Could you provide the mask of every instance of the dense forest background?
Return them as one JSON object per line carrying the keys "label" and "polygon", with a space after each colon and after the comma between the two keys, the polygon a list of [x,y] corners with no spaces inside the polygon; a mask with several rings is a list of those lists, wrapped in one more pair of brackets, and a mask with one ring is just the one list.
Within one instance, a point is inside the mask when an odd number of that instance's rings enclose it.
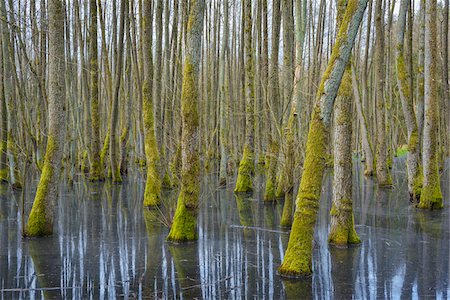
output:
{"label": "dense forest background", "polygon": [[[252,178],[257,171],[265,173],[264,201],[271,203],[285,197],[282,226],[293,226],[288,252],[297,250],[294,241],[301,241],[309,254],[324,166],[334,168],[335,195],[331,214],[335,216],[330,241],[339,244],[360,242],[354,228],[351,207],[351,159],[363,160],[366,176],[376,176],[380,187],[392,186],[390,170],[394,156],[406,156],[410,200],[422,208],[442,208],[443,200],[439,185],[439,171],[450,152],[450,119],[448,31],[449,1],[376,0],[372,1],[250,0],[237,1],[229,0],[110,0],[66,0],[0,0],[1,24],[0,78],[0,180],[16,189],[23,188],[25,173],[37,172],[41,178],[26,230],[29,237],[53,233],[52,212],[60,182],[111,180],[118,184],[129,172],[138,171],[148,176],[143,205],[150,207],[161,204],[161,188],[180,188],[180,196],[169,239],[179,241],[195,239],[195,211],[198,206],[199,176],[215,172],[220,185],[235,185],[237,194],[252,192]],[[287,274],[309,273],[311,267],[282,265]],[[340,227],[348,231],[343,239]],[[294,192],[299,189],[296,206]]]}

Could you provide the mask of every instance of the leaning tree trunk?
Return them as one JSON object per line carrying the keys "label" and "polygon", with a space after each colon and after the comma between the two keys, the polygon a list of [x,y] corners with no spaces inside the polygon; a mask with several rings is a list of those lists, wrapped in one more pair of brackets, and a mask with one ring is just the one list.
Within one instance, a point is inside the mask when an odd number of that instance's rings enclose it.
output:
{"label": "leaning tree trunk", "polygon": [[332,112],[335,99],[347,64],[349,60],[354,43],[368,0],[350,0],[337,37],[328,66],[324,74],[317,94],[314,108],[312,114],[307,143],[306,155],[303,173],[297,199],[297,204],[287,250],[282,264],[279,269],[280,275],[290,277],[309,275],[312,271],[312,245],[315,222],[319,206],[326,156],[326,147],[328,143]]}
{"label": "leaning tree trunk", "polygon": [[376,172],[379,186],[392,186],[392,181],[387,163],[386,119],[384,90],[385,86],[385,71],[384,48],[385,50],[384,42],[384,21],[383,0],[376,0],[375,9],[375,20],[376,34],[375,49],[374,53],[375,57],[376,83],[376,102],[377,132],[376,163]]}
{"label": "leaning tree trunk", "polygon": [[252,41],[252,9],[251,0],[247,0],[241,5],[245,5],[245,29],[244,33],[245,37],[245,86],[246,108],[246,138],[243,155],[239,167],[237,180],[235,190],[238,193],[246,193],[252,191],[252,185],[254,170],[254,73]]}
{"label": "leaning tree trunk", "polygon": [[205,0],[190,0],[190,9],[187,32],[187,38],[184,71],[181,100],[182,126],[182,142],[181,140],[182,154],[181,187],[173,223],[167,240],[178,242],[197,240],[197,234],[196,229],[197,221],[198,199],[200,190],[199,177],[200,170],[198,148],[199,124],[198,107],[198,92],[197,85],[199,77],[199,66],[201,59],[201,44],[203,28],[203,23]]}
{"label": "leaning tree trunk", "polygon": [[401,0],[397,29],[398,30],[397,37],[396,59],[397,77],[401,102],[406,123],[408,138],[407,168],[408,182],[408,189],[411,201],[420,198],[421,181],[420,166],[419,160],[420,158],[420,144],[418,128],[414,110],[413,96],[411,93],[410,79],[411,75],[406,65],[404,46],[404,35],[406,19],[406,14],[408,10],[408,5],[410,5],[410,0]]}
{"label": "leaning tree trunk", "polygon": [[48,64],[49,72],[48,117],[48,132],[47,145],[43,169],[26,229],[26,236],[38,236],[51,235],[53,232],[53,211],[58,194],[58,190],[61,161],[65,138],[64,124],[65,122],[65,84],[64,73],[65,75],[64,48],[64,10],[63,1],[59,0],[51,0],[48,2],[49,20],[48,48],[50,59]]}
{"label": "leaning tree trunk", "polygon": [[427,0],[425,8],[425,58],[424,62],[425,92],[425,114],[423,138],[423,187],[420,199],[419,208],[430,209],[438,209],[443,208],[443,198],[440,186],[440,180],[438,164],[437,138],[438,134],[438,118],[439,114],[438,110],[439,102],[438,92],[437,61],[437,28],[436,24],[437,18],[436,0]]}
{"label": "leaning tree trunk", "polygon": [[152,43],[153,35],[152,16],[151,12],[152,6],[152,0],[144,0],[143,23],[143,39],[144,73],[144,78],[142,92],[143,99],[145,144],[145,150],[147,165],[147,177],[144,195],[144,206],[155,206],[160,204],[160,199],[161,183],[158,170],[159,168],[159,153],[156,140],[155,129],[155,122],[153,110],[152,91],[153,72],[152,57]]}
{"label": "leaning tree trunk", "polygon": [[[352,95],[351,64],[350,62],[346,68],[338,94],[335,105],[334,144],[334,169],[333,196],[330,225],[329,242],[339,246],[345,246],[349,244],[356,244],[361,242],[355,230],[354,223],[352,192],[352,112],[352,107],[353,99]],[[340,0],[338,3],[337,22],[336,26],[338,31],[343,18],[348,4],[348,0]]]}

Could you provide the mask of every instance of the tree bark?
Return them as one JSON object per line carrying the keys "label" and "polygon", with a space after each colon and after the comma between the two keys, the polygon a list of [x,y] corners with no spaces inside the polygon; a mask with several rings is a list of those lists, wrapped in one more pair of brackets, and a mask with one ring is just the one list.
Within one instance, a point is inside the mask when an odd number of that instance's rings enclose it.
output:
{"label": "tree bark", "polygon": [[397,81],[399,88],[400,97],[407,128],[408,140],[407,166],[408,184],[408,189],[410,197],[410,200],[415,200],[420,198],[421,181],[420,166],[420,143],[418,129],[414,109],[413,96],[411,92],[411,75],[408,68],[406,66],[406,61],[404,47],[404,36],[406,20],[406,15],[410,4],[410,0],[402,0],[400,6],[397,28],[396,66],[397,70]]}
{"label": "tree bark", "polygon": [[62,154],[64,146],[65,138],[64,124],[65,120],[65,84],[64,75],[65,71],[64,64],[64,8],[62,0],[50,0],[48,3],[49,19],[48,47],[49,53],[49,70],[48,119],[48,132],[47,145],[43,169],[26,229],[26,236],[40,236],[51,235],[53,232],[53,224],[54,208],[57,198],[60,179],[60,170]]}
{"label": "tree bark", "polygon": [[[349,244],[356,244],[361,242],[355,230],[354,223],[352,189],[352,116],[352,108],[353,98],[352,96],[351,63],[349,63],[345,70],[335,103],[334,140],[334,170],[333,195],[330,224],[329,242],[338,246],[346,246]],[[340,26],[348,4],[348,0],[340,0],[338,3],[337,22],[336,26],[338,31]]]}
{"label": "tree bark", "polygon": [[438,164],[438,151],[437,147],[438,125],[438,109],[439,105],[437,67],[437,0],[427,0],[425,8],[425,42],[424,73],[425,87],[424,91],[425,113],[423,139],[423,186],[420,198],[419,208],[428,209],[439,209],[443,208],[443,198],[440,186],[440,180]]}
{"label": "tree bark", "polygon": [[375,59],[376,81],[376,104],[377,126],[377,136],[376,159],[376,170],[378,182],[378,185],[384,187],[388,187],[392,186],[392,180],[387,163],[387,153],[386,130],[386,117],[385,106],[386,100],[384,95],[385,83],[385,67],[384,51],[385,47],[384,30],[384,21],[383,0],[376,0],[375,5],[375,24],[376,30],[375,53],[374,51]]}
{"label": "tree bark", "polygon": [[246,139],[242,158],[240,162],[235,190],[236,193],[244,193],[251,192],[253,188],[252,186],[254,171],[254,66],[253,59],[252,36],[252,9],[251,0],[245,0],[243,4],[245,7],[245,28],[244,32],[245,38],[245,87],[246,109]]}
{"label": "tree bark", "polygon": [[328,66],[324,74],[317,94],[309,131],[304,169],[297,198],[297,204],[287,250],[282,264],[279,269],[280,276],[292,277],[303,276],[312,274],[312,247],[314,228],[319,205],[326,157],[326,147],[329,135],[329,129],[334,102],[347,64],[349,60],[354,43],[368,0],[350,0],[337,37]]}
{"label": "tree bark", "polygon": [[199,129],[198,102],[198,93],[197,84],[199,77],[199,66],[201,59],[201,49],[205,0],[190,0],[190,10],[187,30],[186,47],[186,51],[181,101],[182,125],[182,156],[181,187],[174,219],[168,238],[169,241],[180,242],[190,241],[198,239],[196,229],[197,221],[198,199],[200,191],[199,175],[200,171],[198,148]]}
{"label": "tree bark", "polygon": [[159,173],[159,154],[155,132],[155,119],[153,111],[152,90],[153,69],[152,56],[153,27],[152,24],[152,0],[145,0],[143,4],[144,8],[143,13],[143,39],[144,73],[144,78],[142,90],[143,100],[143,106],[145,142],[145,148],[147,172],[147,176],[143,202],[144,206],[155,206],[160,204],[160,199],[161,183]]}

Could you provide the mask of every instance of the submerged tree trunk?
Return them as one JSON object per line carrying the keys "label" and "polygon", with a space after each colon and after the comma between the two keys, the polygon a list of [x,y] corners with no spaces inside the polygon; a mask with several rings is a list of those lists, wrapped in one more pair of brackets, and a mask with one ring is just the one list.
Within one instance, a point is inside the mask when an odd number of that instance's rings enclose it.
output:
{"label": "submerged tree trunk", "polygon": [[200,171],[198,148],[199,129],[198,102],[198,93],[197,84],[199,77],[199,66],[201,59],[201,44],[203,28],[203,23],[205,0],[190,0],[190,9],[187,32],[187,38],[181,101],[182,125],[182,142],[181,140],[182,154],[181,187],[173,223],[167,239],[171,241],[178,242],[197,240],[197,234],[196,230],[197,220],[198,199],[200,191],[199,175]]}
{"label": "submerged tree trunk", "polygon": [[376,167],[377,178],[379,186],[386,186],[388,187],[392,185],[392,178],[391,178],[387,162],[387,154],[386,129],[386,119],[385,104],[386,100],[384,96],[385,80],[385,67],[384,51],[385,47],[384,30],[384,21],[383,0],[376,0],[375,7],[375,16],[376,34],[375,49],[374,56],[375,54],[376,86],[376,105],[377,127]]}
{"label": "submerged tree trunk", "polygon": [[420,198],[419,208],[430,209],[438,209],[443,208],[443,198],[440,186],[440,180],[438,164],[438,151],[437,147],[438,125],[438,109],[439,105],[437,67],[437,0],[427,0],[425,8],[425,57],[424,61],[425,93],[425,114],[423,138],[423,187]]}
{"label": "submerged tree trunk", "polygon": [[147,176],[143,202],[144,206],[155,206],[160,204],[160,199],[161,183],[159,173],[159,154],[155,132],[155,120],[153,111],[152,90],[153,69],[152,60],[152,41],[153,37],[152,14],[152,0],[145,0],[143,4],[144,8],[143,15],[143,47],[144,69],[144,78],[142,90],[143,102],[144,127],[145,139],[145,148],[147,172]]}
{"label": "submerged tree trunk", "polygon": [[43,169],[26,229],[26,236],[38,236],[51,235],[53,232],[53,211],[58,194],[58,190],[60,179],[60,167],[65,138],[64,121],[65,123],[65,83],[64,76],[65,72],[64,49],[64,10],[63,1],[59,0],[50,0],[48,3],[49,19],[49,43],[49,66],[48,123],[48,132],[47,145]]}
{"label": "submerged tree trunk", "polygon": [[245,87],[246,109],[246,138],[243,155],[239,167],[237,180],[235,190],[238,193],[246,193],[252,191],[252,186],[254,170],[254,73],[252,39],[252,9],[251,0],[246,0],[243,4],[245,7],[245,29],[244,33],[245,37]]}
{"label": "submerged tree trunk", "polygon": [[368,0],[350,0],[337,37],[328,66],[324,74],[320,85],[311,119],[311,123],[308,137],[304,169],[297,198],[297,204],[287,250],[282,264],[279,269],[280,275],[290,277],[309,275],[312,271],[312,247],[314,228],[319,205],[326,155],[326,148],[329,136],[329,129],[334,102],[347,64],[349,60],[354,43]]}
{"label": "submerged tree trunk", "polygon": [[[334,169],[333,196],[330,225],[329,242],[338,246],[345,246],[349,244],[356,244],[361,242],[355,230],[354,223],[352,192],[352,117],[352,105],[353,101],[352,92],[351,67],[351,63],[349,63],[345,70],[335,103],[334,140]],[[338,3],[337,22],[336,26],[338,31],[340,26],[348,4],[348,0],[340,0]]]}
{"label": "submerged tree trunk", "polygon": [[404,35],[407,11],[410,4],[410,0],[401,0],[398,22],[396,57],[397,79],[402,106],[407,128],[408,140],[407,166],[408,184],[408,189],[411,201],[420,198],[421,181],[420,166],[419,160],[420,158],[420,143],[417,123],[414,111],[413,95],[411,93],[410,79],[411,75],[408,68],[406,66],[406,61],[404,47]]}

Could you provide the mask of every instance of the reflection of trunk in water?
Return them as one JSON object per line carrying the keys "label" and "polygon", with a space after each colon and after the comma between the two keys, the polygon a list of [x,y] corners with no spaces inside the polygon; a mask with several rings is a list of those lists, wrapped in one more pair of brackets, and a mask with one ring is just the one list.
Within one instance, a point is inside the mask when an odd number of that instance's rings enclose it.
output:
{"label": "reflection of trunk in water", "polygon": [[251,203],[249,199],[244,197],[244,196],[239,194],[235,194],[236,203],[239,216],[239,220],[241,225],[245,227],[243,229],[244,239],[246,240],[251,238],[254,230],[247,228],[253,226],[253,215],[251,207]]}
{"label": "reflection of trunk in water", "polygon": [[[179,285],[180,291],[180,297],[188,299],[202,298],[202,291],[203,287],[199,275],[198,250],[197,244],[179,245],[169,244],[168,248],[173,260],[176,272],[175,275]],[[186,259],[187,256],[191,259]]]}
{"label": "reflection of trunk in water", "polygon": [[[60,255],[55,255],[54,251],[59,248],[55,239],[49,238],[42,238],[48,240],[46,241],[33,239],[28,242],[30,256],[31,256],[35,272],[36,279],[38,284],[38,288],[43,288],[42,292],[45,299],[64,297],[64,294],[67,293],[66,287],[61,287],[60,268],[60,262],[58,262]],[[72,287],[74,293],[76,287]],[[60,287],[62,289],[53,289]],[[52,252],[48,250],[52,248]]]}

